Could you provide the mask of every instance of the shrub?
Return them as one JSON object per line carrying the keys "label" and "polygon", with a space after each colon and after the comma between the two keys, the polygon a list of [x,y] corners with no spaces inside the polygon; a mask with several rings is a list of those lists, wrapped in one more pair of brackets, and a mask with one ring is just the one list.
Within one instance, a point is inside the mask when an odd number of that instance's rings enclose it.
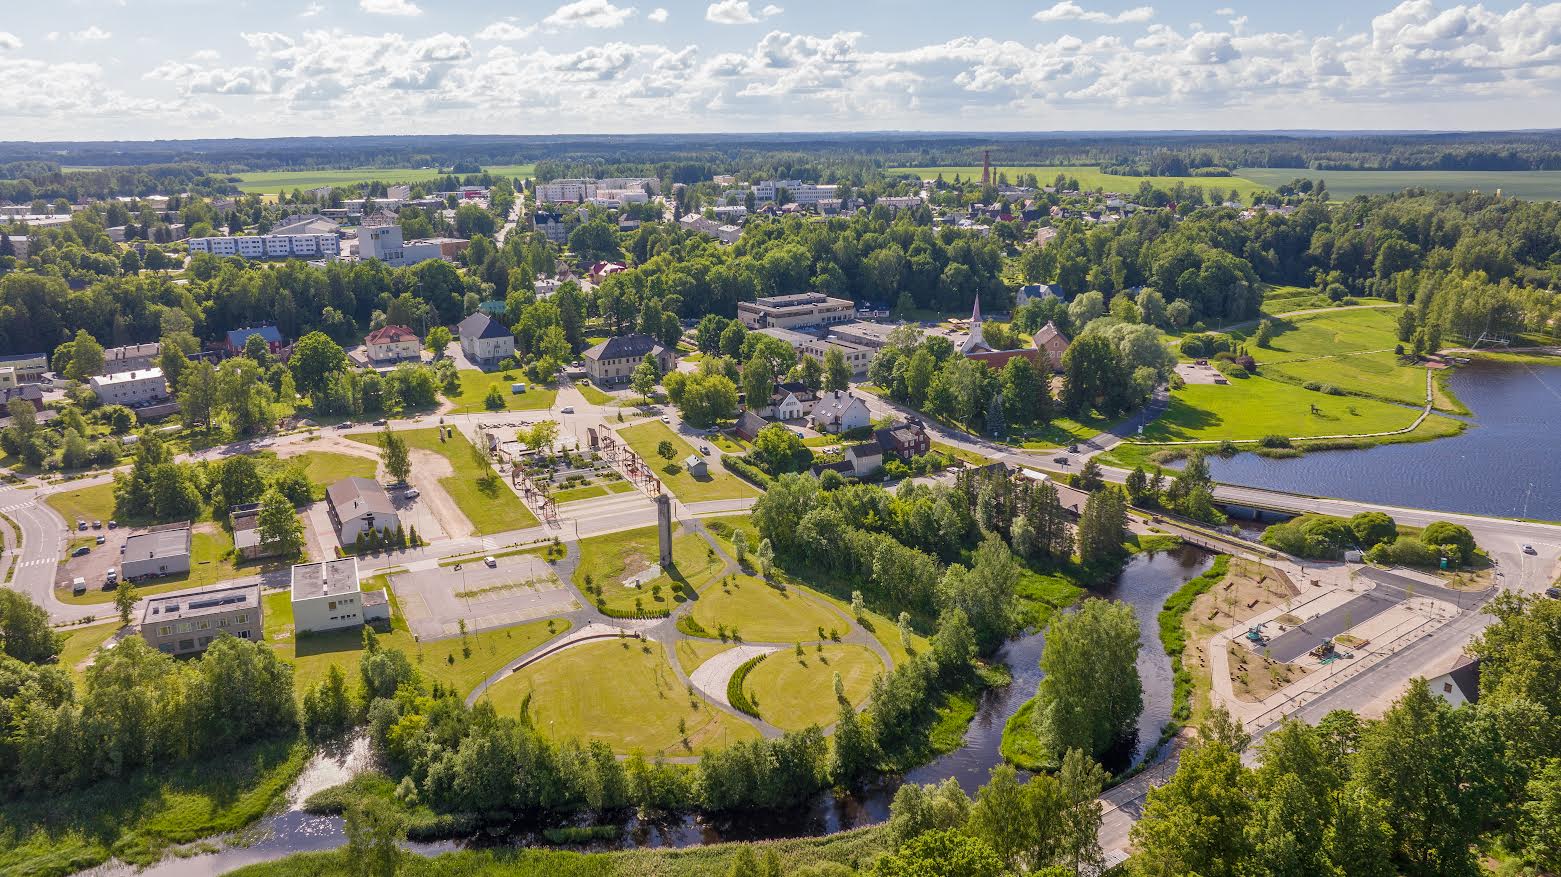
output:
{"label": "shrub", "polygon": [[1398,535],[1394,519],[1382,512],[1369,511],[1357,514],[1349,519],[1349,524],[1356,537],[1358,544],[1369,549],[1381,544],[1395,541]]}
{"label": "shrub", "polygon": [[1455,565],[1463,565],[1472,561],[1475,551],[1475,541],[1470,531],[1464,526],[1444,521],[1436,521],[1427,526],[1423,531],[1420,538],[1428,545],[1439,547]]}
{"label": "shrub", "polygon": [[1292,443],[1289,438],[1279,435],[1267,435],[1262,438],[1259,443],[1261,447],[1268,448],[1288,448],[1292,447]]}
{"label": "shrub", "polygon": [[1376,545],[1367,553],[1367,559],[1375,563],[1422,567],[1437,567],[1440,561],[1440,552],[1434,547],[1412,537],[1401,537],[1392,542],[1384,542]]}
{"label": "shrub", "polygon": [[766,655],[761,654],[745,662],[735,670],[729,679],[727,689],[728,699],[732,707],[755,718],[761,718],[757,706],[752,703],[744,689],[744,683],[748,674],[761,662],[765,659]]}

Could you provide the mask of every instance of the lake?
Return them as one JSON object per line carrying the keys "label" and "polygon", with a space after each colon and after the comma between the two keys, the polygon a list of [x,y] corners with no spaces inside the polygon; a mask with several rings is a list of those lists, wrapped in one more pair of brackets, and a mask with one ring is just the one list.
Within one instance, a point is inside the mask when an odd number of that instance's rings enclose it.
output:
{"label": "lake", "polygon": [[1227,459],[1209,458],[1212,477],[1223,483],[1402,506],[1494,516],[1561,521],[1561,368],[1502,363],[1476,362],[1458,369],[1451,377],[1451,389],[1472,413],[1470,427],[1457,436],[1426,442],[1385,445],[1362,450],[1320,451],[1289,459],[1269,459],[1247,452]]}

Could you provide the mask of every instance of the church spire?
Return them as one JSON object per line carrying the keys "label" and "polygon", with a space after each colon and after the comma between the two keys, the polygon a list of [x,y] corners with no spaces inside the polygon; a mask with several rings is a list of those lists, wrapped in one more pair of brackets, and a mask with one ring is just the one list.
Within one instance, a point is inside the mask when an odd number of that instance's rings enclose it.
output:
{"label": "church spire", "polygon": [[970,323],[969,334],[960,348],[962,354],[984,351],[992,349],[985,343],[982,331],[982,320],[980,310],[978,293],[975,299],[973,311]]}

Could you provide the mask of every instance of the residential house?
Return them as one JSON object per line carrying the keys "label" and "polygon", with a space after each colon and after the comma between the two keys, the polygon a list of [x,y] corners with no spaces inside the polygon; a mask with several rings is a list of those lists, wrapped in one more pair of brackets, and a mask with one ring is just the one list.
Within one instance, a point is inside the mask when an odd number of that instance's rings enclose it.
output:
{"label": "residential house", "polygon": [[846,448],[845,459],[849,465],[852,474],[859,478],[864,477],[882,468],[884,463],[884,452],[877,442],[867,442]]}
{"label": "residential house", "polygon": [[1436,666],[1437,672],[1428,679],[1428,686],[1432,694],[1448,702],[1454,708],[1478,701],[1480,668],[1480,659],[1460,652],[1455,657]]}
{"label": "residential house", "polygon": [[591,265],[587,272],[589,280],[594,284],[599,284],[609,275],[627,270],[627,266],[620,262],[600,261]]}
{"label": "residential house", "polygon": [[263,640],[263,610],[259,584],[237,586],[220,586],[192,593],[153,596],[144,599],[138,632],[149,645],[165,654],[182,655],[204,651],[218,635],[227,633],[245,640],[258,641]]}
{"label": "residential house", "polygon": [[362,591],[356,558],[348,557],[322,562],[296,565],[292,566],[290,597],[296,633],[310,633],[359,626],[367,622],[389,619],[389,602],[383,591]]}
{"label": "residential house", "polygon": [[370,363],[376,366],[389,365],[404,361],[420,359],[421,342],[417,334],[405,326],[385,326],[368,334],[365,339],[367,357]]}
{"label": "residential house", "polygon": [[830,391],[821,395],[808,417],[809,426],[822,433],[837,434],[870,426],[871,415],[865,401],[847,391]]}
{"label": "residential house", "polygon": [[8,409],[11,400],[19,399],[30,403],[34,410],[40,412],[44,411],[43,394],[43,387],[38,384],[21,384],[16,386],[0,387],[0,409]]}
{"label": "residential house", "polygon": [[771,397],[769,407],[765,413],[776,420],[786,421],[804,418],[811,410],[818,399],[818,394],[804,383],[777,383]]}
{"label": "residential house", "polygon": [[893,454],[904,461],[928,453],[931,449],[931,440],[924,428],[919,424],[899,423],[892,426],[878,430],[875,434],[878,444],[886,454]]}
{"label": "residential house", "polygon": [[482,311],[477,311],[464,319],[457,328],[462,351],[471,363],[484,370],[493,370],[501,361],[513,357],[515,352],[515,340],[512,332],[501,323]]}
{"label": "residential house", "polygon": [[1044,353],[1053,372],[1062,370],[1064,355],[1070,343],[1069,339],[1050,321],[1036,332],[1033,339],[1035,347]]}
{"label": "residential house", "polygon": [[672,370],[676,365],[677,357],[675,351],[669,350],[653,337],[641,334],[611,337],[587,350],[583,355],[586,371],[592,381],[601,386],[610,386],[628,383],[633,371],[647,355],[653,356],[660,371],[664,374]]}
{"label": "residential house", "polygon": [[400,524],[399,515],[384,487],[376,481],[360,477],[349,477],[333,483],[326,492],[328,514],[337,531],[340,542],[345,546],[355,543],[358,537],[377,530],[384,534],[395,531]]}
{"label": "residential house", "polygon": [[1033,300],[1048,298],[1063,298],[1062,293],[1059,287],[1051,284],[1028,284],[1021,287],[1016,294],[1015,301],[1015,308],[1021,307]]}
{"label": "residential house", "polygon": [[759,431],[770,423],[765,418],[751,410],[744,410],[739,415],[734,427],[734,432],[745,440],[751,442],[755,439]]}
{"label": "residential house", "polygon": [[143,370],[95,376],[89,378],[89,385],[101,403],[139,407],[167,399],[169,395],[166,380],[160,367]]}
{"label": "residential house", "polygon": [[242,354],[249,337],[257,334],[266,342],[269,352],[273,355],[282,355],[285,343],[276,325],[266,325],[229,330],[225,336],[223,350],[229,356],[236,356]]}
{"label": "residential house", "polygon": [[187,573],[191,570],[192,540],[192,529],[189,521],[161,526],[135,533],[128,537],[121,549],[121,576],[131,581],[160,576]]}
{"label": "residential house", "polygon": [[158,341],[111,348],[104,351],[104,365],[99,374],[106,375],[150,369],[160,362],[161,345]]}

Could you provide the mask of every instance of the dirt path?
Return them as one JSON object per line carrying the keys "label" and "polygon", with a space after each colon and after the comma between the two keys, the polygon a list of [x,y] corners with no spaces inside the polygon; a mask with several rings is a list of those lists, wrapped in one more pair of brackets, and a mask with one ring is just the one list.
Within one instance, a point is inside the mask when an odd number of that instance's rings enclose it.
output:
{"label": "dirt path", "polygon": [[412,447],[409,451],[411,470],[409,481],[421,494],[420,500],[432,510],[445,538],[460,538],[474,535],[475,528],[444,488],[439,479],[454,476],[454,470],[447,458],[437,453]]}

